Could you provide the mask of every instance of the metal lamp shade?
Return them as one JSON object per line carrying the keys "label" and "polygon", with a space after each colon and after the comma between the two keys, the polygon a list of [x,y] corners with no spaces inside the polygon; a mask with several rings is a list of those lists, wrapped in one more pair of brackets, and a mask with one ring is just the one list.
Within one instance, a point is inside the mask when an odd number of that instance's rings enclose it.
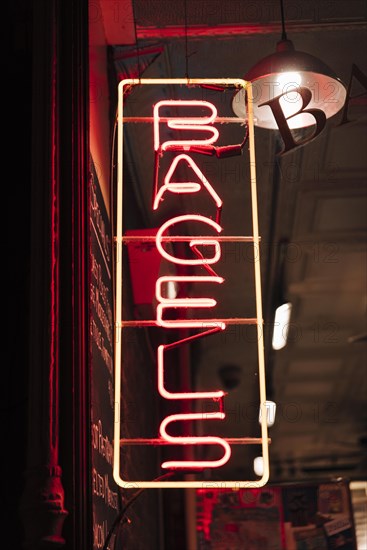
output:
{"label": "metal lamp shade", "polygon": [[[328,119],[336,114],[344,104],[346,96],[346,88],[330,68],[317,58],[304,52],[296,51],[291,41],[282,39],[277,45],[277,51],[259,61],[245,76],[245,80],[251,81],[253,88],[255,125],[261,127],[269,129],[279,129],[269,105],[262,105],[275,97],[286,94],[279,100],[286,119],[302,109],[302,98],[296,91],[298,87],[306,87],[312,92],[312,99],[305,109],[321,109]],[[315,124],[315,119],[311,114],[301,113],[287,120],[290,129],[304,128]],[[239,117],[244,118],[246,114],[246,91],[242,89],[235,94],[232,103],[233,112]]]}

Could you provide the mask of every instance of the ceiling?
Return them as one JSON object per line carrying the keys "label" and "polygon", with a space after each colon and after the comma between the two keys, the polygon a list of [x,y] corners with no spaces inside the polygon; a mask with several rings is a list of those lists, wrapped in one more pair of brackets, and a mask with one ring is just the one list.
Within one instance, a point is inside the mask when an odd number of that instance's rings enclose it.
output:
{"label": "ceiling", "polygon": [[[352,102],[349,108],[350,123],[340,126],[341,114],[337,114],[315,140],[284,155],[278,155],[283,145],[279,132],[255,129],[259,211],[266,370],[268,396],[278,404],[275,424],[270,429],[271,482],[340,476],[365,480],[367,473],[367,331],[366,236],[367,232],[366,143],[367,101],[365,96]],[[273,52],[280,37],[279,5],[277,1],[252,2],[205,0],[172,1],[168,0],[135,0],[133,4],[126,2],[125,19],[104,18],[106,34],[114,48],[134,43],[135,29],[137,34],[144,77],[179,78],[188,73],[191,78],[241,77],[261,58]],[[347,85],[353,64],[367,74],[365,1],[301,2],[284,0],[288,35],[298,49],[320,57]],[[200,341],[192,352],[191,364],[195,388],[213,389],[224,384],[219,370],[224,366],[237,366],[235,385],[228,392],[225,407],[228,417],[221,425],[219,434],[228,437],[257,434],[259,429],[257,421],[258,385],[256,336],[248,326],[239,326]],[[226,234],[251,234],[251,220],[248,160],[243,156],[220,161],[205,157],[205,172],[215,179],[224,202],[222,222]],[[251,268],[253,259],[247,245],[223,245],[222,258],[217,270],[227,283],[213,293],[218,299],[218,316],[254,317],[254,292]],[[157,227],[175,211],[175,198],[168,198],[154,215],[151,207],[152,156],[135,153],[150,140],[151,127],[132,125],[128,135],[128,160],[136,195],[147,227]],[[275,307],[284,301],[292,303],[291,325],[287,345],[279,351],[272,350],[271,339]],[[254,448],[236,452],[225,473],[237,480],[251,474]],[[149,106],[174,90],[163,87],[154,91],[137,90],[134,105]],[[224,143],[239,143],[243,137],[244,127],[234,124],[220,129]],[[188,198],[185,208],[210,214],[205,197],[194,205]],[[157,44],[163,50],[145,63],[144,48]],[[229,93],[221,103],[225,116],[231,116]],[[205,91],[208,101],[214,101],[215,92]],[[355,91],[364,91],[355,80]],[[204,162],[198,154],[197,163]]]}

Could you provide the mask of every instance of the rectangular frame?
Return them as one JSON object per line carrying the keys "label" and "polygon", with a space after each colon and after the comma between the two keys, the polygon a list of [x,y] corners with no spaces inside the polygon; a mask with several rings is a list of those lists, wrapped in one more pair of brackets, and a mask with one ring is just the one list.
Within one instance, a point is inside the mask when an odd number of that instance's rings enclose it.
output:
{"label": "rectangular frame", "polygon": [[[257,488],[265,485],[269,478],[269,445],[267,419],[264,348],[262,324],[263,326],[259,243],[260,241],[258,222],[255,146],[252,86],[250,82],[240,79],[217,79],[190,79],[186,78],[172,79],[124,79],[118,85],[117,146],[117,193],[116,234],[115,238],[116,252],[115,279],[116,283],[115,302],[115,332],[114,377],[115,384],[114,393],[115,410],[114,437],[113,474],[115,482],[123,488],[197,488],[214,487],[218,484],[221,488]],[[120,421],[121,399],[122,336],[124,325],[122,317],[122,289],[123,279],[122,258],[124,238],[123,231],[123,133],[124,119],[123,96],[125,87],[139,85],[163,85],[161,84],[186,85],[213,85],[222,86],[229,85],[247,89],[248,113],[250,170],[252,221],[253,234],[252,239],[255,253],[254,270],[256,301],[256,319],[247,320],[257,325],[257,333],[259,377],[259,386],[261,417],[261,439],[263,463],[263,474],[260,480],[254,481],[228,480],[219,482],[201,480],[191,481],[149,481],[125,480],[121,478],[120,473],[121,419]],[[260,443],[260,439],[243,438],[244,444],[255,443]],[[142,326],[156,323],[144,321],[140,322],[133,322],[133,326]],[[161,440],[157,439],[154,444],[159,445]],[[137,440],[137,444],[142,444],[142,440]]]}

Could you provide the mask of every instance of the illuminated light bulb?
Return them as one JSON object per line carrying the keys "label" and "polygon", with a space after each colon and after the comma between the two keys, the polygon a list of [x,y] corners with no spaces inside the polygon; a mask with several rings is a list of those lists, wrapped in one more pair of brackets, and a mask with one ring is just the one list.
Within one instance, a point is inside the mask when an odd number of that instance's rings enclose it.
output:
{"label": "illuminated light bulb", "polygon": [[[305,106],[306,110],[318,109],[323,111],[327,119],[335,115],[343,107],[346,96],[346,89],[335,73],[319,59],[305,52],[297,51],[290,40],[283,39],[277,43],[276,52],[263,58],[250,69],[245,76],[245,80],[252,82],[253,97],[254,124],[259,127],[275,130],[279,129],[271,109],[266,103],[285,92],[288,97],[288,101],[279,101],[286,118],[297,112],[296,106],[302,108],[300,95],[290,91],[291,87],[287,84],[297,84],[292,88],[300,86],[307,88],[312,93],[310,102]],[[286,121],[290,129],[297,129],[315,125],[315,119],[311,114],[304,111]],[[247,110],[246,101],[246,89],[239,89],[233,98],[232,107],[235,114],[241,118],[245,118]]]}
{"label": "illuminated light bulb", "polygon": [[[298,93],[297,88],[301,85],[302,79],[301,75],[296,72],[286,72],[284,73],[278,73],[275,75],[276,95],[286,94],[280,98],[279,103],[286,118],[300,111],[303,103],[301,95]],[[294,123],[291,119],[288,124],[292,125]],[[301,116],[305,116],[305,113],[298,115]]]}
{"label": "illuminated light bulb", "polygon": [[272,346],[274,350],[280,350],[286,345],[289,331],[289,323],[291,314],[292,304],[290,303],[285,303],[276,309],[274,322],[274,326],[272,342]]}
{"label": "illuminated light bulb", "polygon": [[301,85],[302,80],[302,76],[297,72],[286,72],[282,73],[277,73],[275,76],[275,81],[279,87],[277,90],[278,92],[277,96],[282,93],[288,92],[288,90],[296,88]]}

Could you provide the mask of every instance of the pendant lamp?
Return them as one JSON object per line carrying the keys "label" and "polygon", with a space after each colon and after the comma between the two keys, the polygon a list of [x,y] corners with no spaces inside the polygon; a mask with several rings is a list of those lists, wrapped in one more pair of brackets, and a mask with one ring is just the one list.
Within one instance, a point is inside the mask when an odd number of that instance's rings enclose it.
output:
{"label": "pendant lamp", "polygon": [[[346,96],[346,89],[338,77],[327,65],[317,58],[307,53],[295,50],[293,43],[287,39],[285,28],[283,0],[281,0],[282,38],[277,44],[276,52],[262,59],[252,67],[244,77],[246,81],[251,81],[253,88],[254,123],[257,126],[269,129],[279,129],[269,105],[263,105],[277,96],[284,94],[278,101],[286,118],[296,113],[302,109],[302,97],[296,90],[301,87],[309,89],[312,94],[312,98],[305,109],[321,109],[325,114],[326,118],[332,117],[343,107]],[[311,114],[301,113],[289,119],[288,124],[290,129],[304,128],[315,124],[315,119]],[[232,103],[233,112],[239,117],[246,118],[246,91],[242,89],[235,94]]]}

